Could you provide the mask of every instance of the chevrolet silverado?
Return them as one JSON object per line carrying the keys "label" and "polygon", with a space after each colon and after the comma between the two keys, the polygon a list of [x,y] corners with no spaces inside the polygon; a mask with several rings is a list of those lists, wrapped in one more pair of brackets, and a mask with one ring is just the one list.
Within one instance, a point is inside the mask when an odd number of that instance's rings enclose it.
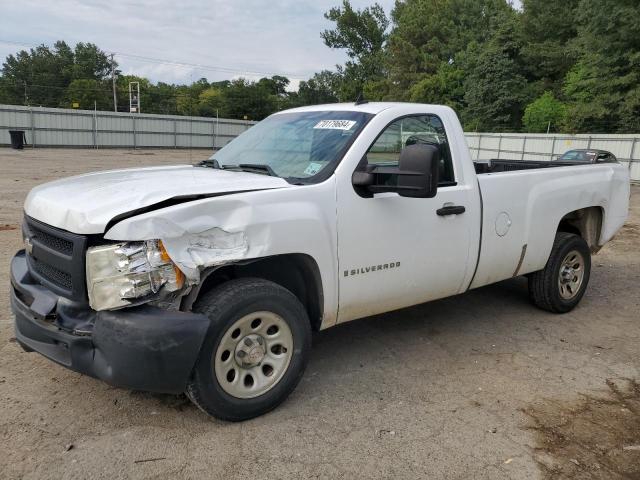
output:
{"label": "chevrolet silverado", "polygon": [[618,163],[473,161],[457,116],[451,108],[434,105],[362,102],[306,107],[275,113],[197,165],[130,169],[93,173],[51,182],[32,189],[24,203],[23,249],[11,261],[11,299],[17,340],[26,351],[35,351],[66,367],[121,387],[168,393],[184,393],[207,414],[235,422],[271,411],[293,391],[303,374],[309,356],[312,333],[348,321],[457,294],[516,276],[527,276],[532,303],[550,312],[563,313],[575,308],[588,286],[592,255],[614,236],[627,217],[630,187],[627,169]]}

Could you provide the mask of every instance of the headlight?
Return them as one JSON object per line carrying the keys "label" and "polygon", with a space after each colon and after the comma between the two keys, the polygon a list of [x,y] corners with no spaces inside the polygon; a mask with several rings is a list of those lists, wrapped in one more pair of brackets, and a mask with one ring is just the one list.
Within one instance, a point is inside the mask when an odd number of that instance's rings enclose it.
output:
{"label": "headlight", "polygon": [[141,242],[131,242],[107,245],[89,248],[86,255],[86,268],[89,303],[94,310],[104,310],[129,305],[146,298],[150,300],[165,292],[172,292],[181,289],[184,283],[184,275],[172,262],[159,239]]}

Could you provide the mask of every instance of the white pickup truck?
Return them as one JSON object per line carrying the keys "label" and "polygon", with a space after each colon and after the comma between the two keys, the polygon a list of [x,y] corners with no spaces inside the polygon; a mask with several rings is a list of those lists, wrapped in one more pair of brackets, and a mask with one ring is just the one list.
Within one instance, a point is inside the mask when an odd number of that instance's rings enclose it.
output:
{"label": "white pickup truck", "polygon": [[223,419],[242,420],[265,413],[283,401],[298,384],[309,356],[312,333],[336,324],[453,295],[519,275],[527,275],[532,303],[551,312],[564,313],[576,306],[586,290],[590,272],[590,256],[611,239],[627,218],[630,186],[626,168],[616,162],[584,165],[561,162],[473,161],[456,114],[449,107],[401,103],[362,103],[313,106],[279,112],[256,125],[200,164],[100,172],[59,180],[34,188],[25,200],[24,248],[11,262],[12,300],[17,340],[25,350],[36,351],[67,367],[118,386],[168,393],[186,393],[204,412]]}

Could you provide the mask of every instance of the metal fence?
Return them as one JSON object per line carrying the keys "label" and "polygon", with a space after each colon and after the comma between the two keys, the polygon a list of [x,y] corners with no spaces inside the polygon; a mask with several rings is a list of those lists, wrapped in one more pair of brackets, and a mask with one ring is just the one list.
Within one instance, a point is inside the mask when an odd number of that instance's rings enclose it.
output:
{"label": "metal fence", "polygon": [[256,122],[225,119],[165,115],[118,113],[114,112],[0,105],[0,145],[10,145],[9,130],[24,130],[26,134],[26,143],[33,147],[132,148],[220,148]]}
{"label": "metal fence", "polygon": [[600,149],[612,152],[620,162],[629,168],[631,180],[640,181],[640,134],[582,134],[576,135],[552,134],[465,133],[466,139],[474,159],[554,160],[568,150],[573,149]]}
{"label": "metal fence", "polygon": [[[134,148],[220,148],[256,123],[238,120],[166,115],[119,113],[112,112],[0,105],[0,145],[10,145],[9,130],[25,130],[27,145],[34,147]],[[632,180],[640,182],[640,135],[604,134],[592,135],[478,133],[465,134],[474,159],[490,159],[553,160],[567,150],[577,148],[591,148],[611,151],[624,164],[628,166]]]}

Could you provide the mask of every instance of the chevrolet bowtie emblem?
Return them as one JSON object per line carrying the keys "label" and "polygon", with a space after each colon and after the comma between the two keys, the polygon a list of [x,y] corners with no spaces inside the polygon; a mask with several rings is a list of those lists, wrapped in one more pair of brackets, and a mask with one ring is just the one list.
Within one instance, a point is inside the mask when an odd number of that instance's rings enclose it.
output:
{"label": "chevrolet bowtie emblem", "polygon": [[24,244],[26,252],[30,255],[32,254],[33,249],[33,245],[29,237],[26,237],[24,241]]}

